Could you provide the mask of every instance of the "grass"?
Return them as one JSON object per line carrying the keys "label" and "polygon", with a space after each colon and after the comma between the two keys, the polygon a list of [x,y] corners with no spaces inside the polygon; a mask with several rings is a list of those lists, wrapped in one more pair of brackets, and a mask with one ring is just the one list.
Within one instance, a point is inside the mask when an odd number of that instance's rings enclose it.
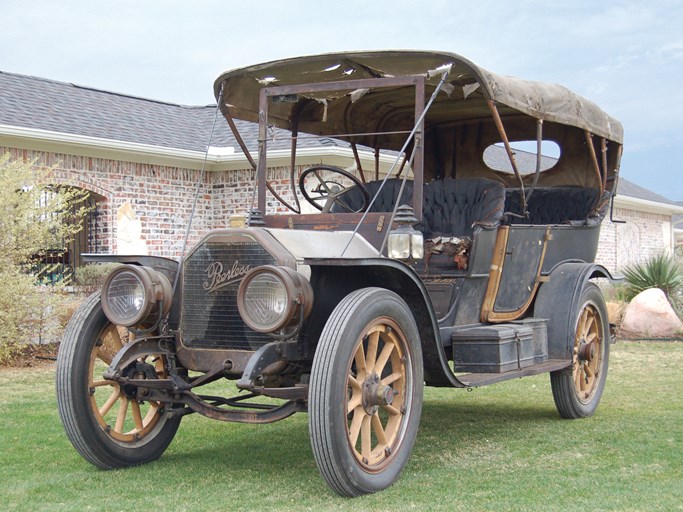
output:
{"label": "grass", "polygon": [[58,418],[53,382],[55,369],[0,369],[0,507],[4,510],[316,510],[435,510],[462,511],[683,510],[683,343],[638,343],[624,342],[613,345],[610,373],[602,403],[594,417],[585,420],[561,421],[555,411],[547,375],[513,381],[471,391],[427,388],[419,435],[411,459],[398,482],[386,491],[349,501],[332,493],[319,475],[309,446],[306,415],[298,415],[277,424],[255,426],[221,423],[193,415],[184,419],[175,440],[161,459],[145,466],[115,471],[98,471],[79,457],[66,438]]}

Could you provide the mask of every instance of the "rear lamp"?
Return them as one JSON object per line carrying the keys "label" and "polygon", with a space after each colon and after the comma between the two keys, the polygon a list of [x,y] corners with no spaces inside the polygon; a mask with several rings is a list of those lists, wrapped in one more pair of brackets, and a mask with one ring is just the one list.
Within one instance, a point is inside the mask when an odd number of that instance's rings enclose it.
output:
{"label": "rear lamp", "polygon": [[152,321],[156,321],[160,314],[165,315],[171,307],[172,289],[169,281],[166,276],[149,267],[130,265],[123,265],[113,270],[106,279],[102,287],[101,300],[103,310],[108,319],[114,324],[126,327],[138,326],[145,323],[154,314]]}
{"label": "rear lamp", "polygon": [[313,292],[310,284],[303,275],[289,268],[269,265],[254,268],[245,275],[238,289],[237,300],[238,309],[242,319],[248,327],[257,332],[273,333],[291,326],[297,325],[302,318],[306,318],[312,309],[313,299]]}

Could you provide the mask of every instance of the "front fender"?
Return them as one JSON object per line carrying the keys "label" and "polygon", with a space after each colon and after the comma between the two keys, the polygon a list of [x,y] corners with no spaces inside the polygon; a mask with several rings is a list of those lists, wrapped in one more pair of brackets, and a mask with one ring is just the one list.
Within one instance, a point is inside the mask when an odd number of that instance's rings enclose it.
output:
{"label": "front fender", "polygon": [[303,262],[311,267],[311,283],[314,289],[315,303],[306,332],[316,340],[332,311],[342,298],[357,289],[374,286],[383,288],[393,291],[403,298],[411,310],[420,331],[423,355],[424,375],[426,383],[433,386],[458,386],[459,384],[449,369],[445,352],[439,336],[438,321],[430,297],[424,284],[412,268],[401,262],[385,258],[366,258],[362,259],[307,259]]}
{"label": "front fender", "polygon": [[83,255],[83,261],[87,263],[116,263],[129,264],[150,267],[162,273],[173,283],[178,269],[178,261],[163,257],[144,255],[127,255],[105,254],[97,254],[89,253]]}
{"label": "front fender", "polygon": [[[142,266],[150,267],[166,276],[172,285],[174,284],[179,267],[179,263],[175,260],[163,257],[143,255],[94,254],[83,254],[83,261],[89,263],[117,263]],[[171,328],[177,328],[180,312],[180,289],[174,291],[173,302],[168,317],[168,321]]]}

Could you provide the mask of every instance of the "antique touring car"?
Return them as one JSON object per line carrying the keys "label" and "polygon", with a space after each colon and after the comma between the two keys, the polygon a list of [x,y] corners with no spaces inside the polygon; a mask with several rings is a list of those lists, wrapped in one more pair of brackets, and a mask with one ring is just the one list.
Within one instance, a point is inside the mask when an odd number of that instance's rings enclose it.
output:
{"label": "antique touring car", "polygon": [[[595,413],[607,376],[610,334],[605,304],[594,278],[612,278],[606,269],[594,263],[602,220],[609,211],[616,186],[623,136],[621,124],[589,101],[560,86],[498,76],[455,54],[412,51],[386,51],[319,55],[272,62],[230,71],[219,77],[213,86],[219,107],[254,171],[253,198],[241,223],[239,218],[208,234],[177,261],[155,257],[98,257],[122,262],[70,320],[58,357],[57,388],[59,412],[69,439],[84,458],[99,468],[119,468],[158,459],[172,440],[184,415],[194,413],[229,422],[270,423],[300,412],[308,412],[311,448],[323,478],[339,494],[354,496],[381,490],[394,482],[409,458],[420,420],[423,385],[468,388],[549,372],[554,401],[561,418],[582,418]],[[297,142],[322,136],[348,145],[348,167],[297,165]],[[268,148],[275,136],[291,145],[291,188],[286,194],[267,180]],[[251,155],[234,119],[259,123],[258,155]],[[532,141],[530,153],[513,149],[516,141]],[[552,159],[542,154],[550,141],[560,150]],[[226,379],[233,380],[222,397],[214,390]],[[273,215],[274,203],[288,207],[289,213]],[[200,394],[200,387],[211,383],[212,394]],[[362,153],[374,155],[363,169]]]}

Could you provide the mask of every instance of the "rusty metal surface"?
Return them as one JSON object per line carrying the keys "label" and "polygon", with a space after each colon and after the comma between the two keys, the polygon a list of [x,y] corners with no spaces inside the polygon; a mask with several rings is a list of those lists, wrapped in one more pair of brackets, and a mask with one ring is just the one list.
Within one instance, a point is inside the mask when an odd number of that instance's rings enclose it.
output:
{"label": "rusty metal surface", "polygon": [[[117,353],[109,367],[103,374],[104,378],[118,384],[130,398],[148,401],[156,401],[170,405],[167,413],[178,416],[195,412],[211,418],[223,421],[247,423],[268,423],[281,420],[297,412],[305,411],[308,392],[308,385],[272,389],[254,386],[255,378],[249,382],[248,390],[256,392],[246,396],[229,398],[199,395],[194,392],[195,388],[222,378],[232,367],[226,362],[221,362],[212,370],[198,377],[190,378],[183,369],[175,368],[174,339],[166,337],[151,337],[136,340],[128,344]],[[164,354],[169,378],[158,378],[156,372],[147,370],[148,365],[141,362],[146,356]],[[254,397],[258,394],[288,400],[281,405],[243,403],[245,399]],[[278,356],[291,355],[292,351],[281,346],[286,344],[276,344],[270,352]],[[258,362],[253,364],[253,368],[258,367]]]}
{"label": "rusty metal surface", "polygon": [[[222,408],[205,400],[200,396],[188,391],[180,394],[172,399],[173,404],[184,404],[192,411],[212,419],[229,422],[256,424],[272,423],[286,418],[298,412],[307,412],[306,404],[302,401],[288,401],[281,405],[266,408],[258,407],[252,410],[244,410],[240,407],[229,409]],[[209,397],[228,406],[230,401],[221,397]],[[190,411],[176,412],[170,412],[176,415],[187,415]],[[267,404],[256,404],[262,406],[267,406]]]}
{"label": "rusty metal surface", "polygon": [[552,371],[556,371],[571,367],[571,360],[559,359],[553,359],[545,362],[517,370],[500,373],[481,373],[461,375],[460,380],[468,387],[479,387],[518,378],[535,375]]}

